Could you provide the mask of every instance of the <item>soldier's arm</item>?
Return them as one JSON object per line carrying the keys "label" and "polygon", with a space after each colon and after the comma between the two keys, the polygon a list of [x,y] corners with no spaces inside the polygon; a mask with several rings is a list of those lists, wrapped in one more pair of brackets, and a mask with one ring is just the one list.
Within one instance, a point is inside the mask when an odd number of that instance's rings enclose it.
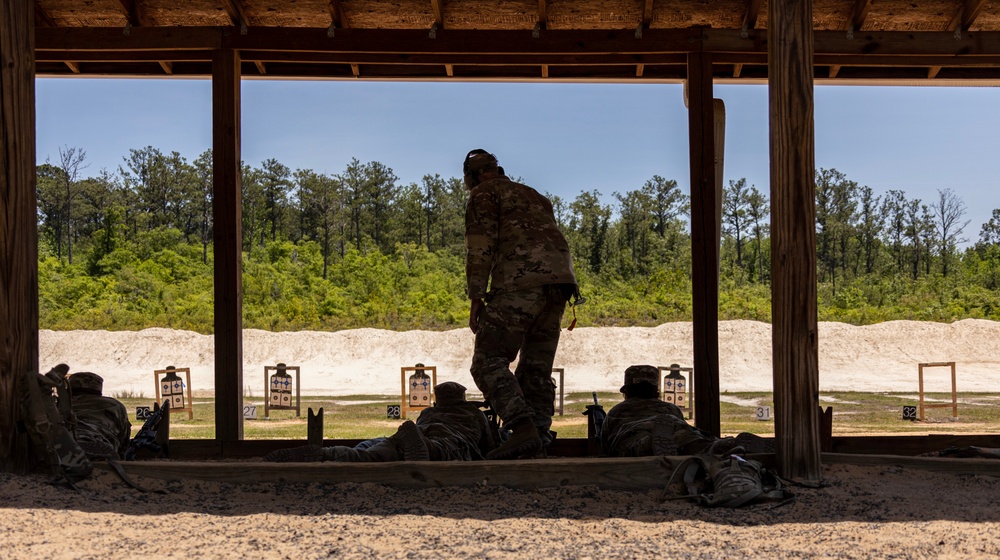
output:
{"label": "soldier's arm", "polygon": [[466,210],[466,271],[468,295],[471,300],[482,299],[487,293],[490,274],[497,249],[499,232],[498,208],[492,194],[484,189],[474,189],[470,196]]}

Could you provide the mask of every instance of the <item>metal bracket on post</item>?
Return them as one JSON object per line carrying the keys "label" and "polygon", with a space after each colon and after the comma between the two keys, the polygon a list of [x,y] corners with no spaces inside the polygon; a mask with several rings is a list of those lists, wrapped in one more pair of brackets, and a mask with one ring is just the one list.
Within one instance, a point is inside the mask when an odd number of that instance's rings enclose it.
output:
{"label": "metal bracket on post", "polygon": [[541,30],[544,26],[542,22],[538,21],[535,25],[532,31],[532,38],[537,40],[540,36],[540,32]]}
{"label": "metal bracket on post", "polygon": [[846,37],[849,41],[854,39],[854,26],[852,22],[848,27]]}
{"label": "metal bracket on post", "polygon": [[640,21],[635,31],[635,38],[638,39],[642,39],[643,35],[644,23]]}
{"label": "metal bracket on post", "polygon": [[328,28],[327,32],[327,36],[331,38],[335,37],[335,24],[331,23],[331,24]]}
{"label": "metal bracket on post", "polygon": [[437,33],[438,28],[439,30],[439,24],[436,22],[434,22],[431,27],[429,31],[428,37],[432,39],[436,39]]}

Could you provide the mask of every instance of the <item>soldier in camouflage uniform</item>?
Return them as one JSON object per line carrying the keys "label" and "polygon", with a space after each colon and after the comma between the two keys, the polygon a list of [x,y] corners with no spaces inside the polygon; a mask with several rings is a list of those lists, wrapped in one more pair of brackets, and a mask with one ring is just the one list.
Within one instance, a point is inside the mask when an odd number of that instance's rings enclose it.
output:
{"label": "soldier in camouflage uniform", "polygon": [[747,433],[742,433],[736,437],[718,438],[687,423],[680,409],[673,404],[660,400],[659,385],[659,369],[650,365],[633,365],[625,370],[624,383],[620,390],[625,396],[625,400],[612,408],[608,413],[599,436],[603,454],[610,456],[691,455],[701,453],[726,453],[739,446],[749,453],[774,452],[761,437]]}
{"label": "soldier in camouflage uniform", "polygon": [[96,373],[88,372],[78,372],[70,375],[67,380],[71,391],[72,409],[77,421],[73,436],[88,455],[101,458],[120,458],[127,447],[131,434],[131,425],[126,408],[120,401],[102,395],[103,385],[103,378]]}
{"label": "soldier in camouflage uniform", "polygon": [[371,445],[364,445],[356,447],[338,446],[325,447],[307,446],[275,451],[264,457],[265,461],[282,462],[307,462],[324,461],[347,462],[378,462],[408,460],[450,461],[455,460],[482,460],[495,446],[493,428],[477,405],[465,399],[466,388],[457,382],[444,382],[435,387],[436,404],[423,410],[415,422],[405,422],[393,436],[373,441]]}
{"label": "soldier in camouflage uniform", "polygon": [[[471,372],[475,383],[511,432],[511,437],[486,458],[504,459],[538,455],[552,440],[551,425],[554,408],[555,385],[550,375],[560,335],[561,321],[567,302],[575,295],[580,303],[569,246],[556,223],[551,202],[532,188],[507,179],[494,156],[483,150],[472,150],[466,157],[463,168],[465,183],[470,192],[466,210],[466,271],[468,295],[470,299],[470,328],[476,336]],[[516,372],[510,372],[509,365],[520,354]]]}

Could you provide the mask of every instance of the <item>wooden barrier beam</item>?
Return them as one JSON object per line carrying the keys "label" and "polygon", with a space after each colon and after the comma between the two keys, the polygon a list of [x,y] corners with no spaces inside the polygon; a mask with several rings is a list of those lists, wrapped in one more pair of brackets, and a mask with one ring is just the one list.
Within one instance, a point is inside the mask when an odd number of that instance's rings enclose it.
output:
{"label": "wooden barrier beam", "polygon": [[[145,461],[120,463],[129,475],[171,480],[197,480],[231,483],[258,483],[279,482],[336,484],[341,483],[373,483],[402,488],[430,488],[450,486],[502,486],[525,489],[571,486],[597,486],[604,489],[627,490],[665,488],[675,468],[689,456],[658,456],[629,458],[552,459],[505,461],[468,461],[361,463],[302,463]],[[823,453],[823,463],[868,466],[897,466],[951,474],[997,475],[998,461],[994,459],[964,459]],[[774,455],[760,454],[752,457],[773,466]],[[101,462],[94,467],[110,470],[111,466]]]}

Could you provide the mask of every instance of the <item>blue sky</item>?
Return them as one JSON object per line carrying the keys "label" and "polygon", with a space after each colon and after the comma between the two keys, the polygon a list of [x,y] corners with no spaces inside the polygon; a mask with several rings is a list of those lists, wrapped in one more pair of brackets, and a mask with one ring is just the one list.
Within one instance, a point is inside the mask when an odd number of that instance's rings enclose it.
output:
{"label": "blue sky", "polygon": [[[687,191],[688,179],[687,116],[680,85],[664,85],[333,82],[327,81],[243,81],[243,160],[252,166],[272,157],[294,169],[305,168],[331,174],[342,172],[351,158],[388,164],[403,183],[416,182],[427,172],[459,177],[462,158],[468,150],[480,146],[495,153],[508,173],[541,190],[572,200],[580,191],[597,189],[610,202],[612,193],[636,189],[655,174],[675,180]],[[879,194],[895,188],[929,204],[940,189],[951,188],[964,200],[970,222],[963,235],[974,243],[981,226],[1000,205],[1000,88],[818,86],[815,92],[816,166],[837,169]],[[191,161],[211,145],[211,86],[208,80],[134,80],[42,78],[37,80],[37,160],[57,162],[60,146],[79,147],[87,152],[87,176],[105,169],[115,172],[130,149],[150,145],[166,152],[177,151]],[[765,192],[769,182],[767,95],[766,86],[715,85],[715,96],[725,101],[727,113],[725,181],[742,177]]]}

